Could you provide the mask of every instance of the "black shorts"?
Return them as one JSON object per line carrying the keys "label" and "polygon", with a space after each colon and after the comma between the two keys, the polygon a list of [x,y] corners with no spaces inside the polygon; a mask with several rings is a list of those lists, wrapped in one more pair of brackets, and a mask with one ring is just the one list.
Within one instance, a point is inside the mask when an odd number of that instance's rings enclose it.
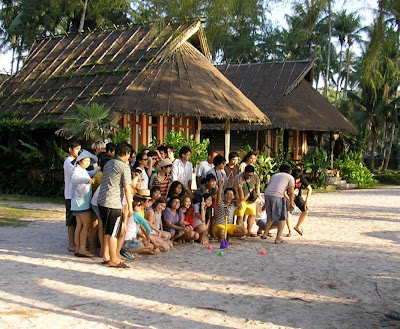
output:
{"label": "black shorts", "polygon": [[76,217],[72,214],[71,207],[71,199],[65,199],[66,218],[66,226],[76,226],[77,222],[76,221]]}
{"label": "black shorts", "polygon": [[99,209],[100,217],[102,221],[104,229],[104,235],[109,235],[115,238],[117,238],[120,236],[122,223],[123,220],[122,215],[122,209],[106,208],[108,207],[99,206]]}
{"label": "black shorts", "polygon": [[[305,208],[304,202],[304,198],[303,200],[302,196],[295,196],[294,201],[295,204],[300,211],[303,212],[307,210],[309,210]],[[286,200],[287,210],[290,211],[290,205],[289,201]]]}

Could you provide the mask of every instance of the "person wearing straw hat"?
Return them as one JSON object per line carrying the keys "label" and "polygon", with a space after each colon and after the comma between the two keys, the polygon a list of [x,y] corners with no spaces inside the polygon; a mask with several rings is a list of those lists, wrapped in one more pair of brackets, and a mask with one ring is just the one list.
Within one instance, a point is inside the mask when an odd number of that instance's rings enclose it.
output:
{"label": "person wearing straw hat", "polygon": [[71,209],[74,215],[77,219],[77,223],[75,231],[75,237],[76,247],[75,256],[91,258],[95,256],[86,250],[86,244],[92,217],[91,203],[90,203],[92,195],[92,185],[94,181],[86,170],[89,166],[98,161],[97,157],[86,150],[82,150],[76,159],[75,163],[75,167],[71,177],[72,188],[71,197]]}
{"label": "person wearing straw hat", "polygon": [[161,197],[166,198],[168,192],[168,188],[171,183],[171,173],[172,163],[170,159],[169,158],[165,158],[159,162],[159,166],[160,168],[159,172],[151,176],[149,187],[150,189],[155,186],[158,186],[161,190]]}

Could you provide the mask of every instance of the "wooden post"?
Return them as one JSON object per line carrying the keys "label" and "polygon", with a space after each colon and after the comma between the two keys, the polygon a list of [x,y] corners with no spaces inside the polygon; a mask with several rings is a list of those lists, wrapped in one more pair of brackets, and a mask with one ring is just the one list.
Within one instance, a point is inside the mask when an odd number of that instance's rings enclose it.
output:
{"label": "wooden post", "polygon": [[200,143],[201,129],[201,119],[202,118],[198,117],[194,120],[196,120],[195,135],[195,141],[196,143]]}
{"label": "wooden post", "polygon": [[299,160],[299,130],[295,130],[294,142],[293,149],[293,158],[295,161]]}
{"label": "wooden post", "polygon": [[227,162],[229,161],[230,143],[230,121],[231,120],[227,119],[225,121],[225,157]]}
{"label": "wooden post", "polygon": [[147,121],[147,115],[142,115],[141,122],[141,145],[143,145],[147,146],[147,134],[148,130]]}
{"label": "wooden post", "polygon": [[159,141],[162,145],[164,141],[164,116],[162,115],[161,114],[158,118],[157,136],[158,141]]}

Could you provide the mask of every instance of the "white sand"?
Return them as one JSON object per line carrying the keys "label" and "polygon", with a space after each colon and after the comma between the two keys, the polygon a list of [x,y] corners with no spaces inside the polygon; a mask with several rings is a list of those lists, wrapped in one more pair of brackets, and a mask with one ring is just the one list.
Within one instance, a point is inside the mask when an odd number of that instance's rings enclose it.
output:
{"label": "white sand", "polygon": [[[81,259],[66,251],[66,229],[62,219],[38,221],[21,228],[0,227],[0,328],[7,328],[171,328],[400,328],[400,321],[386,319],[384,314],[390,310],[400,311],[400,187],[389,189],[345,191],[336,193],[315,194],[310,206],[311,214],[304,226],[305,236],[294,235],[281,245],[273,245],[273,239],[262,241],[257,238],[235,242],[223,257],[218,256],[217,243],[211,251],[198,244],[179,246],[167,254],[158,257],[142,256],[131,263],[132,269],[112,269],[99,264],[99,259]],[[262,248],[267,252],[265,256],[259,255]]]}

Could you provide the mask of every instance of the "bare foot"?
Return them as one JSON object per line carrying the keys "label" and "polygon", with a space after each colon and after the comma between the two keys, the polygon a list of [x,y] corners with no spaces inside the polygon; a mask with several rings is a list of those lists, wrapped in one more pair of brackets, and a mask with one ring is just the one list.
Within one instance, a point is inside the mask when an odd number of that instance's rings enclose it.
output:
{"label": "bare foot", "polygon": [[276,239],[275,242],[275,244],[283,243],[285,241],[281,239]]}
{"label": "bare foot", "polygon": [[76,245],[71,245],[68,247],[68,251],[71,252],[75,252],[76,250]]}

